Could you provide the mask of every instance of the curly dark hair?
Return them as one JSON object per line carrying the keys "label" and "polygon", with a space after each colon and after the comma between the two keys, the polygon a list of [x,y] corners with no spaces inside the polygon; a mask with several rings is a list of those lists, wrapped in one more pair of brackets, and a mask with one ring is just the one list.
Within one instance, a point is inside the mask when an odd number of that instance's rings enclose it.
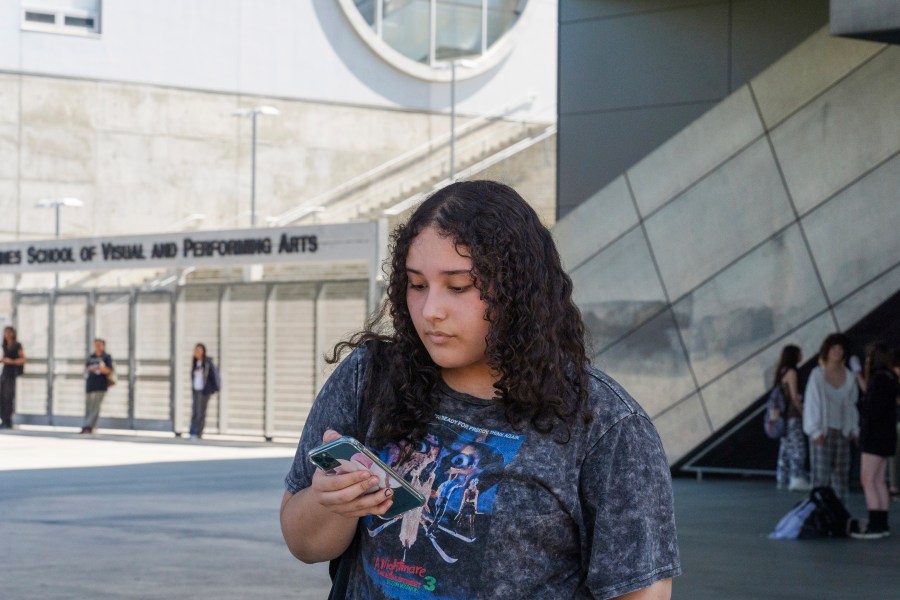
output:
{"label": "curly dark hair", "polygon": [[362,402],[371,409],[375,427],[369,441],[374,445],[422,439],[437,410],[437,398],[433,392],[440,378],[440,368],[433,362],[415,329],[407,303],[408,278],[405,264],[412,241],[426,228],[433,227],[449,238],[472,259],[475,285],[488,306],[485,317],[490,323],[485,350],[489,367],[500,374],[494,398],[504,406],[506,419],[517,430],[529,423],[540,433],[563,432],[557,439],[564,443],[570,435],[570,427],[580,418],[590,421],[587,404],[589,384],[582,317],[572,298],[572,282],[564,270],[550,233],[527,202],[511,187],[492,181],[467,181],[450,184],[427,198],[392,235],[391,261],[385,302],[363,331],[336,346],[330,360],[335,361],[345,349],[368,345],[369,367]]}

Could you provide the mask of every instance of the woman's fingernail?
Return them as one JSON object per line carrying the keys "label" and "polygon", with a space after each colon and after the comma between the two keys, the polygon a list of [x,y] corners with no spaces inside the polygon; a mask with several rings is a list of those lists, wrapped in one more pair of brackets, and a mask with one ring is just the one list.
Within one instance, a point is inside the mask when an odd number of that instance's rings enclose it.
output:
{"label": "woman's fingernail", "polygon": [[392,489],[388,488],[385,491],[385,497],[390,497],[394,494],[393,493]]}

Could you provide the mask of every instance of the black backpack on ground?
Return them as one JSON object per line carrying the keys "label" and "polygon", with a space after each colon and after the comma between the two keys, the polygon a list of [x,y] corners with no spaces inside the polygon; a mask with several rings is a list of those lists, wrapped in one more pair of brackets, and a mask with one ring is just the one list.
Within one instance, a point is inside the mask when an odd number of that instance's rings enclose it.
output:
{"label": "black backpack on ground", "polygon": [[849,528],[851,516],[832,488],[827,486],[813,488],[810,492],[810,499],[815,503],[816,507],[811,516],[814,521],[815,528],[822,537],[847,537],[849,533]]}
{"label": "black backpack on ground", "polygon": [[807,497],[802,499],[785,515],[780,519],[773,532],[768,535],[769,539],[783,540],[810,539],[827,537],[832,538],[847,537],[851,519],[850,515],[831,487],[818,487],[813,489]]}

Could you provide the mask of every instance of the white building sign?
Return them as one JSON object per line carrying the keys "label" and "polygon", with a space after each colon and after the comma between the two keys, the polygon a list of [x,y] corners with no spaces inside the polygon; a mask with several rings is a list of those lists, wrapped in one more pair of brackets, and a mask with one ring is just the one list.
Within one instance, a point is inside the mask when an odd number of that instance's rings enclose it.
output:
{"label": "white building sign", "polygon": [[373,262],[379,254],[376,222],[347,224],[170,233],[98,238],[66,239],[0,243],[0,273],[49,272],[53,271],[196,267],[236,264],[262,264],[296,262],[357,261]]}

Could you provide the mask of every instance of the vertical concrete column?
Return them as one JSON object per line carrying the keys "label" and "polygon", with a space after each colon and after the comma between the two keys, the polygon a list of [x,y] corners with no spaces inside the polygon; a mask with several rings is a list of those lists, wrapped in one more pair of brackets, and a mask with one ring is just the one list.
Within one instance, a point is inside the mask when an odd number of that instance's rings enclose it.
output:
{"label": "vertical concrete column", "polygon": [[263,419],[264,437],[271,442],[275,428],[275,388],[274,384],[276,375],[275,352],[277,319],[275,307],[279,285],[273,284],[268,286],[266,295],[264,317],[266,331],[265,336],[265,366]]}
{"label": "vertical concrete column", "polygon": [[[219,323],[220,339],[219,337],[220,357],[221,363],[220,368],[222,373],[226,373],[230,371],[230,366],[229,353],[222,350],[228,347],[229,344],[238,342],[231,339],[231,335],[229,323],[229,313],[232,308],[230,300],[232,289],[232,285],[225,285],[220,296]],[[228,424],[228,409],[230,390],[233,386],[223,386],[223,390],[219,391],[219,403],[218,424],[219,432],[223,433],[227,432]]]}

